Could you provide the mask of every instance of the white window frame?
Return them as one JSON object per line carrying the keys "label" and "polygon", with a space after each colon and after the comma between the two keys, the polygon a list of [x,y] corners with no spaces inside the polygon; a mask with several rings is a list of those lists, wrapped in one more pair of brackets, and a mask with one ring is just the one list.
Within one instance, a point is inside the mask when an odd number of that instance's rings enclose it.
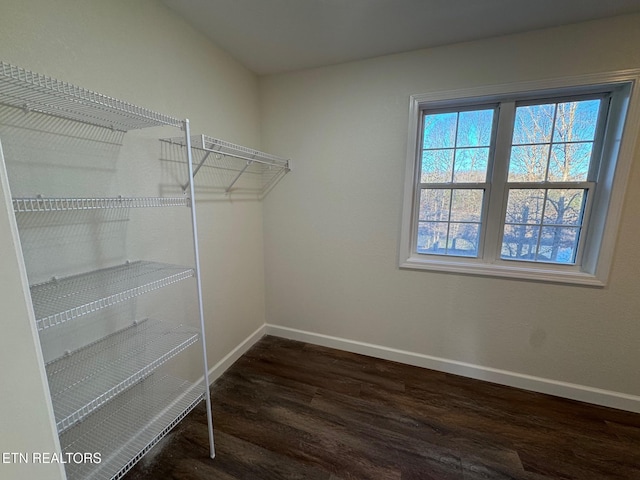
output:
{"label": "white window frame", "polygon": [[[595,286],[605,286],[609,277],[626,188],[640,126],[640,94],[636,91],[640,86],[640,69],[621,71],[501,85],[496,85],[416,95],[410,96],[408,137],[402,221],[399,251],[399,268],[437,271]],[[424,109],[463,108],[472,105],[513,102],[527,98],[559,97],[600,92],[605,89],[613,90],[607,126],[607,133],[603,141],[598,185],[593,196],[587,226],[580,243],[581,265],[572,265],[506,260],[499,258],[507,187],[506,177],[507,161],[502,161],[493,166],[492,178],[505,178],[504,182],[490,183],[485,194],[491,207],[484,216],[485,222],[480,230],[485,233],[479,244],[484,247],[476,258],[421,254],[416,251],[420,183],[421,123]],[[510,128],[499,128],[495,144],[495,155],[507,158],[511,147]],[[497,121],[513,123],[514,118],[501,112]],[[513,114],[516,108],[505,109]]]}

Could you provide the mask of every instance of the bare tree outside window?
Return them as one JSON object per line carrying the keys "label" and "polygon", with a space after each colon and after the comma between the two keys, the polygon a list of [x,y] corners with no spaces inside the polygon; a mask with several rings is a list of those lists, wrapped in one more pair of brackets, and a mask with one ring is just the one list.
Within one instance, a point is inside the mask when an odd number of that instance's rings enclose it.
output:
{"label": "bare tree outside window", "polygon": [[502,259],[512,259],[561,263],[575,263],[589,189],[587,185],[601,100],[591,99],[578,101],[521,106],[517,107],[516,111],[508,177],[508,195],[501,254]]}
{"label": "bare tree outside window", "polygon": [[428,114],[424,116],[422,144],[421,181],[417,250],[421,253],[478,257],[483,213],[483,204],[486,187],[490,149],[493,136],[494,108],[478,110]]}

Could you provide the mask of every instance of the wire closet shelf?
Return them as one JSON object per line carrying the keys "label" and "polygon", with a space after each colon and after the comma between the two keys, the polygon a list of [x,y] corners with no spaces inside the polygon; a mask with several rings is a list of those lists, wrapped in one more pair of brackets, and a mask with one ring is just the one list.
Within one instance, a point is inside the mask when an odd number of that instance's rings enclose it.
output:
{"label": "wire closet shelf", "polygon": [[47,364],[46,368],[58,431],[63,432],[82,420],[112,399],[148,376],[168,360],[198,341],[200,332],[191,328],[160,321],[146,319],[137,323]]}
{"label": "wire closet shelf", "polygon": [[33,285],[30,287],[37,328],[41,330],[51,327],[147,293],[195,276],[193,268],[155,262],[136,261],[117,266],[62,278],[55,278],[47,282]]}
{"label": "wire closet shelf", "polygon": [[33,111],[120,131],[167,125],[180,128],[183,123],[178,119],[159,113],[89,90],[0,61],[0,103],[29,111]]}
{"label": "wire closet shelf", "polygon": [[187,197],[128,197],[94,198],[48,198],[38,196],[34,197],[12,198],[14,213],[46,212],[63,211],[108,209],[168,207],[177,206],[190,206],[190,199]]}
{"label": "wire closet shelf", "polygon": [[[235,191],[256,194],[259,199],[263,198],[282,177],[290,171],[290,160],[205,135],[192,135],[190,139],[191,147],[195,154],[194,162],[196,165],[193,174],[193,179],[203,166],[226,171],[224,192],[228,194]],[[163,139],[162,141],[187,147],[184,137]],[[238,188],[240,179],[242,176],[253,178]],[[189,188],[191,180],[182,186],[184,191]]]}
{"label": "wire closet shelf", "polygon": [[62,434],[59,439],[64,454],[72,454],[78,452],[101,452],[101,462],[98,464],[70,462],[66,466],[68,480],[91,478],[93,480],[118,480],[196,406],[203,398],[202,389],[192,388],[192,384],[169,376],[161,376],[153,375],[117,397],[75,427]]}

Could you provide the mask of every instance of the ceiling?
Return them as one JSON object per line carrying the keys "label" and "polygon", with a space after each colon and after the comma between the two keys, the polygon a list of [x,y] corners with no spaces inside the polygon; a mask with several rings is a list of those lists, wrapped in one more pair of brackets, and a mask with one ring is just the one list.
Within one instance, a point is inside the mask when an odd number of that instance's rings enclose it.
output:
{"label": "ceiling", "polygon": [[256,74],[269,74],[339,63],[395,53],[548,27],[640,11],[640,0],[161,0],[169,7]]}

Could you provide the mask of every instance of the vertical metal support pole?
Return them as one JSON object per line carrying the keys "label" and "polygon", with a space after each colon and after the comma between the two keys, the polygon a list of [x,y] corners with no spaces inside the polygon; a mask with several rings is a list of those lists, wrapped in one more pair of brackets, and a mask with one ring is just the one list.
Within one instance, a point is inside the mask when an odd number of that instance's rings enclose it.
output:
{"label": "vertical metal support pole", "polygon": [[186,143],[189,177],[189,189],[193,236],[197,288],[199,313],[201,328],[201,336],[203,352],[204,367],[205,396],[207,415],[210,451],[210,457],[215,459],[215,453],[210,388],[208,368],[207,354],[203,305],[200,268],[198,241],[196,209],[195,204],[195,192],[193,178],[193,164],[189,120],[185,119],[183,123]]}

